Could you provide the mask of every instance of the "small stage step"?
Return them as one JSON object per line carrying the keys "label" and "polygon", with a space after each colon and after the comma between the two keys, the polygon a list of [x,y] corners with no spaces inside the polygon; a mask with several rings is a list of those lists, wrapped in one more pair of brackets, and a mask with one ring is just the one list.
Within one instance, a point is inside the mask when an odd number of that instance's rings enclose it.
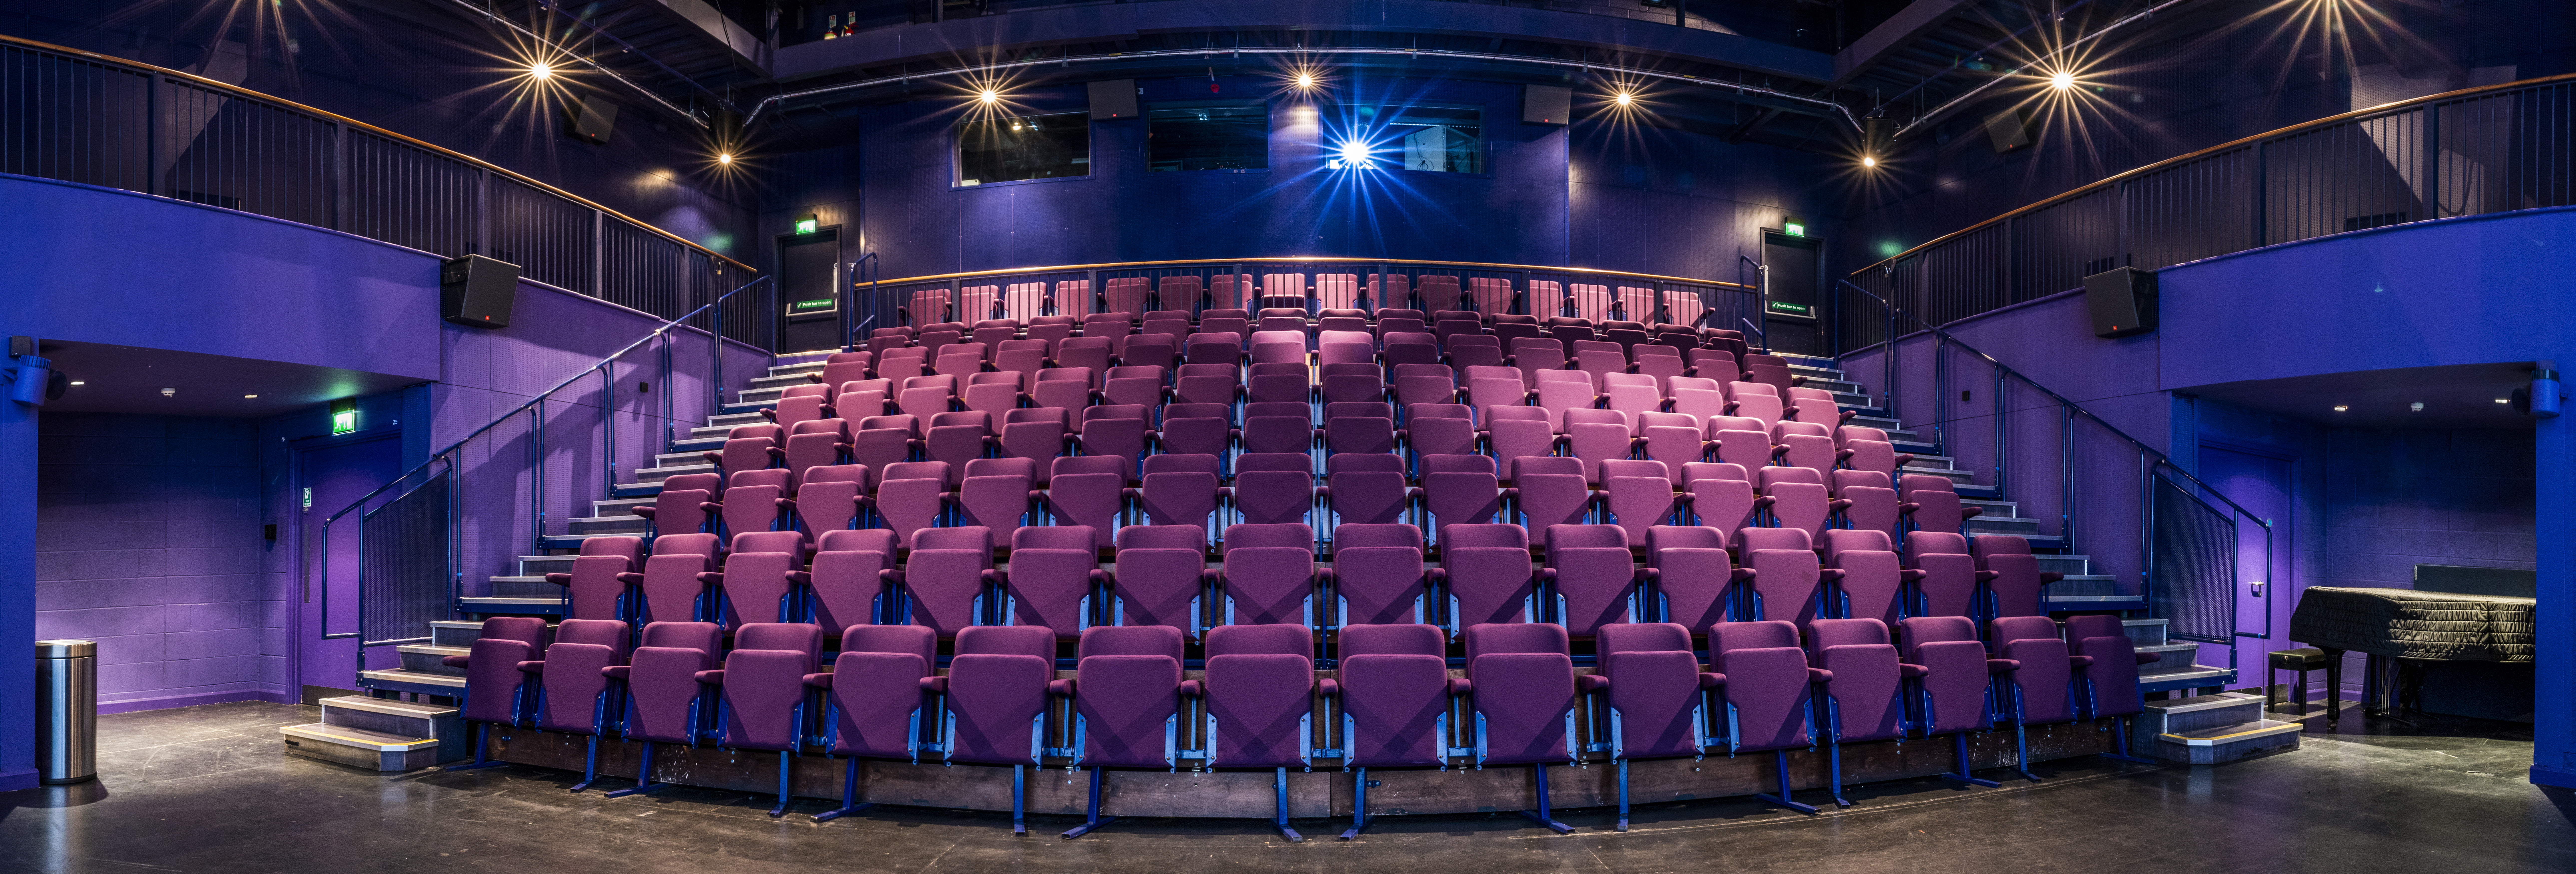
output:
{"label": "small stage step", "polygon": [[287,754],[381,771],[407,771],[470,756],[469,735],[457,707],[357,696],[343,696],[322,700],[322,723],[281,727]]}
{"label": "small stage step", "polygon": [[2279,749],[2297,748],[2300,738],[2301,724],[2262,718],[2262,696],[2230,692],[2171,700],[2146,702],[2146,711],[2137,719],[2137,731],[2132,733],[2132,752],[2169,761],[2197,764],[2220,764]]}
{"label": "small stage step", "polygon": [[439,696],[454,697],[463,695],[467,679],[461,675],[435,674],[395,669],[391,670],[368,670],[360,672],[358,682],[363,689],[390,692],[413,692]]}

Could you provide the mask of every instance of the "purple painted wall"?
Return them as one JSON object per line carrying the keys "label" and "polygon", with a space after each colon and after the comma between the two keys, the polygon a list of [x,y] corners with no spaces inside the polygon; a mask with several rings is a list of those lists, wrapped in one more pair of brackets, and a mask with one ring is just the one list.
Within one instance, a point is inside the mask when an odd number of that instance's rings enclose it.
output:
{"label": "purple painted wall", "polygon": [[268,622],[268,601],[278,598],[283,578],[267,567],[255,424],[250,420],[59,412],[40,421],[36,572],[36,634],[41,638],[86,638],[98,641],[100,708],[111,712],[255,698],[284,700],[284,629]]}

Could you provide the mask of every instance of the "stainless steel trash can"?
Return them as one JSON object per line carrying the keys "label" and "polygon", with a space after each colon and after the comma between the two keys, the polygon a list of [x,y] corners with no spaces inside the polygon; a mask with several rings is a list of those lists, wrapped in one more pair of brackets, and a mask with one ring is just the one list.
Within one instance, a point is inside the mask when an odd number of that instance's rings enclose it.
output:
{"label": "stainless steel trash can", "polygon": [[37,753],[40,780],[47,784],[75,783],[96,778],[97,663],[95,642],[86,640],[37,640],[37,693],[41,707]]}

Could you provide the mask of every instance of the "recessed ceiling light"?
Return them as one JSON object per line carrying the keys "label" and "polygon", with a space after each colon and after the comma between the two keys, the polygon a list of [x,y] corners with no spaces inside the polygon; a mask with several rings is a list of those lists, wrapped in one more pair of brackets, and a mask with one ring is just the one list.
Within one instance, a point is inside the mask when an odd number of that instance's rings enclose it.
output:
{"label": "recessed ceiling light", "polygon": [[2493,402],[2500,404],[2507,404],[2511,403],[2510,398],[2495,398]]}
{"label": "recessed ceiling light", "polygon": [[81,386],[85,385],[85,381],[81,380],[71,380],[68,385],[75,386]]}
{"label": "recessed ceiling light", "polygon": [[541,81],[549,80],[552,76],[553,72],[550,65],[544,62],[537,62],[530,65],[528,74],[531,78]]}
{"label": "recessed ceiling light", "polygon": [[2425,406],[2424,402],[2418,401],[2410,403],[2410,410],[2414,412],[2421,412],[2424,410]]}
{"label": "recessed ceiling light", "polygon": [[172,387],[164,387],[160,389],[160,394],[165,397],[171,397],[175,395],[176,390]]}
{"label": "recessed ceiling light", "polygon": [[259,397],[259,395],[254,393],[252,394],[245,394],[244,397],[246,399],[254,399]]}
{"label": "recessed ceiling light", "polygon": [[2332,407],[2335,412],[2346,412],[2350,409],[2348,405],[2337,404]]}

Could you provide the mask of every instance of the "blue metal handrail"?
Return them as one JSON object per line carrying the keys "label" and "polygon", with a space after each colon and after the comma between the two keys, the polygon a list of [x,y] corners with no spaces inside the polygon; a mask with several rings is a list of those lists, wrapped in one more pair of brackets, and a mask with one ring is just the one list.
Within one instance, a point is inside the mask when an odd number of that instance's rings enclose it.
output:
{"label": "blue metal handrail", "polygon": [[[399,500],[433,479],[419,475],[436,465],[444,465],[439,476],[455,472],[455,454],[469,443],[521,413],[532,413],[535,438],[531,443],[533,478],[530,486],[532,503],[542,501],[542,405],[556,394],[595,372],[603,377],[603,391],[614,387],[608,380],[608,367],[628,354],[656,339],[663,339],[662,368],[664,372],[666,435],[670,416],[669,375],[671,368],[667,336],[692,318],[712,310],[721,319],[720,305],[735,295],[773,279],[766,275],[729,291],[687,313],[665,321],[654,330],[570,376],[454,442],[322,521],[321,640],[358,638],[363,636],[365,571],[362,561],[359,575],[360,631],[330,632],[329,526],[353,512],[358,512],[379,497],[418,476],[421,482],[399,492],[390,500]],[[454,524],[460,499],[455,489],[449,490],[448,559],[451,593],[460,585],[458,533]],[[608,480],[614,484],[613,424],[603,430]],[[723,341],[720,320],[709,327],[708,334],[717,362],[721,361]],[[399,641],[360,641],[359,667],[363,671],[365,648]],[[538,536],[542,536],[543,516],[541,502],[535,516]],[[720,370],[710,383],[721,398]]]}

